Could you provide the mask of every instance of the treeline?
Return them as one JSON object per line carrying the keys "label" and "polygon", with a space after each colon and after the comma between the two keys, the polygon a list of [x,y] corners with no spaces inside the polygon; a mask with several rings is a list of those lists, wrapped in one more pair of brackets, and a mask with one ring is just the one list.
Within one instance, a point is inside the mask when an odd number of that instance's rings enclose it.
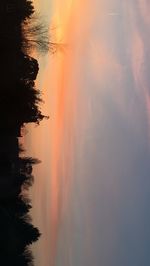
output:
{"label": "treeline", "polygon": [[33,265],[33,259],[32,254],[29,248],[32,243],[38,240],[40,233],[38,229],[32,225],[31,219],[29,212],[32,206],[26,192],[33,183],[34,179],[32,172],[34,164],[39,163],[39,160],[33,158],[20,156],[23,150],[19,143],[19,139],[22,135],[22,130],[26,123],[34,123],[39,124],[42,119],[47,117],[43,115],[40,109],[40,104],[42,101],[40,91],[35,87],[35,82],[39,69],[38,61],[29,54],[34,49],[38,49],[43,52],[49,50],[49,42],[47,34],[47,30],[43,24],[38,20],[32,2],[28,0],[1,0],[0,5],[0,17],[1,27],[0,50],[0,110],[1,114],[0,127],[0,240],[0,261],[1,265],[22,266],[29,266]]}
{"label": "treeline", "polygon": [[2,265],[11,265],[15,266],[24,265],[32,265],[33,261],[32,255],[29,249],[29,245],[38,240],[40,233],[38,229],[32,225],[31,218],[29,215],[29,212],[32,206],[30,201],[25,192],[33,184],[34,178],[32,175],[32,168],[33,164],[40,162],[32,158],[10,158],[9,162],[7,157],[5,161],[3,156],[3,158],[1,161],[0,169],[1,173],[0,188],[0,235],[1,239],[0,246],[0,261],[3,262]]}
{"label": "treeline", "polygon": [[44,117],[39,109],[39,105],[41,101],[40,91],[35,86],[35,80],[37,76],[39,68],[37,60],[33,58],[29,55],[30,50],[34,48],[40,48],[47,51],[48,45],[47,29],[44,30],[44,25],[33,16],[34,12],[34,9],[31,1],[19,0],[3,1],[0,4],[2,13],[0,13],[1,23],[3,25],[1,32],[1,40],[0,44],[1,58],[0,62],[1,84],[0,110],[4,115],[1,119],[1,124],[7,129],[11,130],[23,126],[23,124],[32,122],[39,123]]}

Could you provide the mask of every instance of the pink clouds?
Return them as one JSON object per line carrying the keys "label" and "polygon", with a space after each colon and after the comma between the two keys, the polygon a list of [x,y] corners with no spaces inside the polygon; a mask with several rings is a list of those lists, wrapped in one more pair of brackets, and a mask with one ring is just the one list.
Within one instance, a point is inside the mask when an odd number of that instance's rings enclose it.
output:
{"label": "pink clouds", "polygon": [[[144,123],[149,124],[150,101],[149,96],[149,79],[147,73],[149,68],[147,52],[149,48],[146,39],[149,33],[148,27],[149,23],[148,13],[149,7],[148,1],[140,0],[135,3],[130,1],[123,2],[117,1],[78,1],[53,1],[55,8],[55,14],[52,21],[58,25],[55,38],[64,40],[68,47],[64,53],[60,50],[56,55],[48,57],[50,62],[45,73],[44,90],[44,96],[47,103],[44,109],[50,111],[50,119],[48,123],[40,133],[44,138],[42,151],[43,157],[43,170],[45,177],[45,181],[40,181],[37,185],[34,196],[36,205],[36,194],[40,196],[42,204],[44,204],[43,216],[38,219],[46,238],[43,245],[49,261],[40,264],[54,266],[58,257],[64,258],[62,265],[71,261],[73,256],[79,248],[84,250],[85,261],[90,264],[90,253],[96,261],[95,252],[98,245],[92,246],[96,241],[99,230],[98,218],[99,204],[104,198],[106,205],[102,203],[101,212],[108,218],[107,222],[103,219],[103,239],[107,241],[104,250],[107,254],[107,247],[110,247],[109,253],[113,258],[115,249],[114,241],[117,246],[117,227],[113,213],[113,204],[119,208],[121,195],[122,177],[124,172],[129,174],[133,163],[131,155],[136,162],[137,143],[142,135],[146,138]],[[72,231],[80,225],[85,235],[82,240],[73,244],[71,236],[75,237]],[[119,13],[117,16],[109,16],[109,12]],[[57,249],[61,241],[63,251]],[[102,254],[104,261],[110,262],[106,257]],[[95,227],[95,220],[97,224],[96,231],[91,226]],[[39,135],[35,145],[38,149],[37,145],[40,135]],[[110,230],[108,235],[105,228]],[[72,248],[77,245],[76,251]],[[68,221],[69,227],[65,228]],[[145,33],[141,30],[145,27]],[[97,214],[93,211],[97,208]],[[46,216],[47,222],[43,221]],[[46,197],[42,194],[44,190]],[[32,140],[35,141],[35,134]],[[110,238],[111,233],[114,239]],[[74,173],[79,174],[74,177]],[[106,213],[103,207],[107,209]]]}

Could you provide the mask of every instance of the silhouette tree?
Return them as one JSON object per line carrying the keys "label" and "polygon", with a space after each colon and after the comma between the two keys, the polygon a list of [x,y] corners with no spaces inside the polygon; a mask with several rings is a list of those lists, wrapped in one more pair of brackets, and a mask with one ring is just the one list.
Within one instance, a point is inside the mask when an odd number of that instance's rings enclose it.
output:
{"label": "silhouette tree", "polygon": [[[5,117],[1,117],[4,118],[4,119],[2,123],[10,127],[14,127],[14,125],[17,132],[15,133],[14,131],[14,134],[19,134],[20,136],[20,130],[22,125],[25,123],[33,122],[39,124],[42,119],[43,121],[43,118],[49,118],[46,116],[42,115],[38,105],[41,101],[40,94],[40,92],[33,87],[31,87],[35,85],[33,81],[28,82],[27,80],[27,82],[23,83],[25,82],[16,83],[16,86],[11,90],[7,87],[3,88],[0,100],[0,111],[1,109],[5,113]],[[18,125],[18,130],[17,128]]]}
{"label": "silhouette tree", "polygon": [[23,158],[19,158],[20,170],[21,173],[27,175],[31,175],[32,171],[32,166],[36,164],[39,164],[41,161],[35,158],[29,157],[21,157]]}
{"label": "silhouette tree", "polygon": [[34,12],[34,8],[32,2],[33,1],[27,0],[18,0],[8,1],[9,0],[5,1],[5,6],[3,6],[3,12],[5,12],[5,15],[8,16],[13,16],[13,18],[17,18],[16,17],[20,19],[21,20],[23,20],[30,17]]}
{"label": "silhouette tree", "polygon": [[38,61],[35,59],[29,56],[23,54],[23,55],[20,61],[18,61],[18,67],[17,65],[18,70],[18,74],[22,80],[35,80],[37,76],[39,69]]}
{"label": "silhouette tree", "polygon": [[50,45],[48,32],[48,28],[49,27],[45,26],[44,22],[40,21],[40,20],[37,15],[33,15],[35,16],[30,17],[30,19],[25,20],[22,24],[22,48],[25,53],[29,54],[32,51],[30,50],[35,50],[39,51],[43,53],[48,52],[50,48]]}
{"label": "silhouette tree", "polygon": [[17,10],[20,15],[21,19],[24,20],[31,17],[35,11],[34,8],[32,1],[28,0],[17,0],[17,2],[18,10]]}
{"label": "silhouette tree", "polygon": [[19,217],[21,217],[27,214],[30,210],[32,208],[31,203],[29,199],[24,199],[26,198],[22,195],[21,195],[18,197],[14,198],[11,202],[7,199],[6,199],[2,201],[1,200],[1,205],[8,210],[8,212],[12,215]]}
{"label": "silhouette tree", "polygon": [[31,266],[35,265],[33,263],[33,256],[31,251],[27,248],[25,248],[24,252],[17,257],[15,266]]}
{"label": "silhouette tree", "polygon": [[2,25],[0,46],[1,52],[1,62],[0,66],[1,78],[1,87],[0,108],[1,114],[0,135],[1,139],[0,144],[0,218],[1,237],[0,250],[0,261],[2,265],[21,266],[33,266],[33,259],[32,254],[27,247],[39,238],[40,234],[39,230],[32,225],[29,213],[31,208],[31,202],[26,194],[26,190],[33,184],[34,178],[32,174],[32,169],[35,164],[41,162],[37,159],[29,157],[19,157],[20,153],[24,151],[23,147],[19,143],[19,138],[22,133],[22,129],[26,123],[34,123],[38,124],[44,118],[48,118],[41,113],[40,106],[42,99],[40,91],[36,88],[34,80],[36,79],[39,69],[38,61],[29,55],[32,49],[36,49],[43,52],[50,50],[56,44],[49,42],[48,29],[40,19],[34,15],[34,8],[31,0],[1,0],[0,7],[0,20]]}
{"label": "silhouette tree", "polygon": [[40,234],[39,230],[30,223],[25,221],[24,217],[18,218],[16,216],[15,222],[16,230],[18,237],[20,240],[20,245],[21,249],[24,249],[27,245],[31,245],[34,242],[38,240],[41,234]]}

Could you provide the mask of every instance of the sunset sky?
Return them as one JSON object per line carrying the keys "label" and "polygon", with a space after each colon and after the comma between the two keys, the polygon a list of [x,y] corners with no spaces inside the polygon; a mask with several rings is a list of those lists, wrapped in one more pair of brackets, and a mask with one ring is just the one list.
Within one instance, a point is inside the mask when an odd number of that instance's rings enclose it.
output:
{"label": "sunset sky", "polygon": [[37,83],[43,94],[43,98],[45,102],[42,106],[44,114],[50,116],[49,120],[42,121],[40,127],[30,126],[29,131],[25,138],[25,142],[28,154],[39,158],[43,162],[34,168],[35,180],[31,193],[33,205],[32,213],[34,224],[39,227],[42,237],[33,248],[36,266],[150,266],[150,232],[149,228],[150,222],[150,128],[150,19],[150,4],[148,0],[82,0],[35,0],[35,6],[50,26],[50,33],[53,39],[64,44],[54,55],[38,56],[40,67]]}

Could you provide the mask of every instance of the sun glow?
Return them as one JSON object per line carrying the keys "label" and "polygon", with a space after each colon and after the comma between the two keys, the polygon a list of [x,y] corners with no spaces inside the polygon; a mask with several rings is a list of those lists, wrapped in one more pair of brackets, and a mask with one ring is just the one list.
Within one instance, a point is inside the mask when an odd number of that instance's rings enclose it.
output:
{"label": "sun glow", "polygon": [[[148,16],[149,6],[147,0],[128,1],[100,0],[35,0],[42,9],[47,1],[51,5],[50,10],[46,10],[46,14],[51,13],[50,30],[51,41],[55,43],[58,49],[55,54],[49,54],[45,66],[43,76],[39,78],[43,93],[42,97],[46,104],[42,108],[43,114],[49,115],[50,119],[42,122],[38,129],[30,130],[31,136],[27,143],[30,148],[42,162],[41,167],[35,169],[37,177],[33,189],[33,206],[40,206],[34,209],[35,224],[40,228],[42,235],[39,241],[39,245],[36,251],[37,265],[72,265],[79,259],[78,265],[92,265],[93,259],[99,256],[99,246],[95,245],[95,240],[101,227],[102,236],[100,240],[102,250],[100,262],[111,265],[117,249],[121,246],[116,237],[120,237],[117,222],[124,207],[120,209],[122,197],[120,192],[126,197],[122,177],[122,169],[128,172],[138,159],[136,155],[142,145],[143,137],[145,144],[150,133],[150,118],[149,65],[148,61],[149,41],[148,42],[150,20]],[[73,239],[78,229],[81,234],[78,239]],[[97,215],[100,209],[102,220],[98,222]],[[139,140],[139,149],[136,141],[130,144],[131,138]],[[115,220],[113,211],[116,211],[116,222]],[[46,256],[41,255],[42,248]],[[135,161],[130,160],[130,153]],[[136,171],[133,171],[132,179]],[[80,248],[81,253],[77,254]],[[118,209],[114,208],[115,204]]]}
{"label": "sun glow", "polygon": [[[59,226],[67,201],[70,192],[71,180],[71,170],[73,163],[73,139],[75,128],[76,119],[77,89],[77,83],[75,79],[76,73],[76,60],[78,43],[81,42],[81,38],[83,30],[83,23],[81,23],[81,17],[86,23],[86,8],[83,9],[83,4],[76,0],[58,0],[53,2],[53,16],[50,25],[50,34],[52,38],[52,42],[58,43],[58,48],[54,55],[50,55],[49,64],[45,73],[45,81],[43,87],[48,88],[44,90],[45,99],[49,99],[50,119],[50,133],[51,138],[50,151],[50,193],[49,197],[50,205],[49,213],[50,229],[50,263],[51,266],[55,265]],[[60,48],[59,44],[62,44],[64,49],[59,49]]]}
{"label": "sun glow", "polygon": [[67,28],[70,21],[71,14],[73,9],[72,7],[73,5],[73,1],[71,0],[61,0],[63,1],[58,0],[54,2],[53,3],[53,12],[54,14],[52,18],[50,29],[54,30],[54,39],[59,42],[64,40],[66,32],[66,28]]}

